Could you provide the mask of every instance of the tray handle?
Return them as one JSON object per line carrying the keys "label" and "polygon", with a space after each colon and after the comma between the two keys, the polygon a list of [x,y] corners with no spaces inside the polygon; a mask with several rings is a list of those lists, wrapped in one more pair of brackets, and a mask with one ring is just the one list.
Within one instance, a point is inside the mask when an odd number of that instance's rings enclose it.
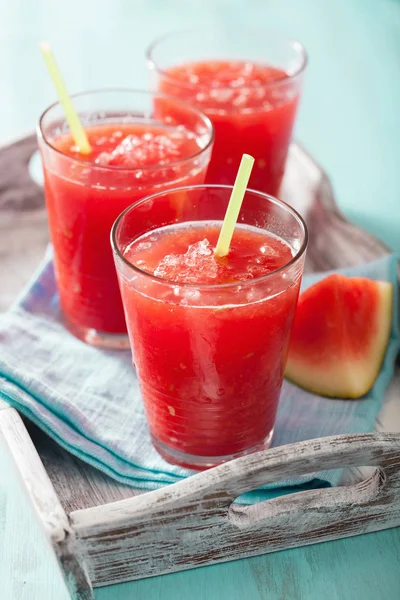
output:
{"label": "tray handle", "polygon": [[[94,580],[103,584],[113,582],[119,577],[136,579],[215,563],[379,530],[400,525],[400,434],[377,434],[335,436],[308,441],[266,450],[234,460],[164,488],[107,505],[76,511],[69,516],[85,557],[90,557]],[[238,496],[263,485],[305,474],[346,466],[377,466],[371,477],[355,485],[298,492],[247,506],[233,503]]]}
{"label": "tray handle", "polygon": [[[193,514],[205,514],[209,511],[221,518],[228,518],[234,525],[239,527],[267,518],[299,510],[313,512],[331,506],[347,506],[351,513],[354,507],[382,502],[388,505],[397,503],[400,525],[400,434],[379,433],[332,436],[304,441],[257,452],[228,462],[161,489],[107,505],[80,510],[71,514],[72,520],[78,528],[105,531],[118,522],[143,522],[157,514],[172,515],[187,511]],[[377,467],[372,476],[356,484],[348,486],[302,491],[247,506],[233,503],[240,495],[268,484],[291,479],[300,475],[337,468],[353,466]]]}
{"label": "tray handle", "polygon": [[[390,507],[400,503],[400,434],[359,434],[353,435],[336,436],[307,441],[262,451],[236,460],[216,468],[214,472],[202,473],[201,478],[212,474],[215,482],[204,491],[203,500],[212,497],[219,498],[228,509],[227,514],[231,523],[240,529],[254,526],[261,521],[268,519],[275,521],[280,517],[295,521],[307,513],[311,524],[318,521],[320,512],[340,512],[349,516],[359,513],[363,507],[387,505],[389,518]],[[236,498],[242,494],[268,484],[323,470],[356,466],[378,466],[370,477],[353,485],[296,492],[247,506],[233,503]]]}
{"label": "tray handle", "polygon": [[280,481],[319,471],[345,467],[377,466],[371,476],[358,483],[350,485],[297,492],[247,506],[229,503],[228,516],[232,524],[240,528],[252,527],[263,520],[284,517],[296,520],[300,515],[325,512],[339,510],[348,516],[360,511],[361,507],[386,504],[388,508],[400,501],[400,434],[359,434],[332,437],[309,441],[264,451],[239,460],[220,479],[220,492],[226,491],[232,500],[244,493],[266,484]]}
{"label": "tray handle", "polygon": [[[400,448],[400,434],[392,433],[372,433],[332,436],[304,441],[265,450],[242,457],[200,474],[196,478],[210,479],[210,490],[216,491],[227,492],[229,496],[235,498],[244,493],[264,485],[295,478],[301,475],[332,469],[344,467],[367,466],[379,466],[393,482],[400,486]],[[394,462],[398,468],[393,467]]]}

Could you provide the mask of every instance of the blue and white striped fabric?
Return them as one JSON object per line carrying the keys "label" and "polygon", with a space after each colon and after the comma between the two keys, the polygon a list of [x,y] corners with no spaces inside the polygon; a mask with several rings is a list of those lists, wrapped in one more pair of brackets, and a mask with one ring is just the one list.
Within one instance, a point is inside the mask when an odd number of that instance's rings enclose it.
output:
{"label": "blue and white striped fabric", "polygon": [[[190,475],[191,471],[168,464],[155,452],[150,440],[142,407],[137,378],[132,366],[129,352],[98,350],[82,343],[65,330],[61,321],[51,256],[48,255],[38,273],[10,311],[0,316],[0,397],[36,424],[68,451],[119,481],[136,487],[150,490],[179,480]],[[285,381],[283,387],[273,443],[275,446],[333,434],[365,432],[373,430],[375,419],[381,407],[384,392],[392,376],[400,338],[397,324],[394,319],[390,343],[381,372],[372,390],[361,400],[345,401],[322,398],[304,391]],[[268,498],[279,493],[286,493],[291,486],[335,485],[341,472],[334,471],[299,477],[295,480],[279,483],[246,495],[241,500],[251,502]],[[343,273],[397,282],[395,257],[388,257],[373,263],[352,269],[344,269]],[[305,276],[303,288],[316,281],[324,275]],[[394,314],[398,314],[397,299]]]}

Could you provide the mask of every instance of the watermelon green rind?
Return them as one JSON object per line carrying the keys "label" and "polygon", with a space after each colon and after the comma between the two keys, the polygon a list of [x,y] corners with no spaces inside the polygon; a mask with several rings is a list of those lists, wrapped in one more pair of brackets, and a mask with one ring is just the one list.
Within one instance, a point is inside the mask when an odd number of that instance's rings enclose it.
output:
{"label": "watermelon green rind", "polygon": [[371,389],[379,373],[390,337],[393,305],[393,286],[390,282],[374,281],[364,278],[350,278],[336,274],[328,277],[307,289],[300,297],[294,321],[285,376],[289,380],[307,390],[323,396],[353,399],[361,397]]}

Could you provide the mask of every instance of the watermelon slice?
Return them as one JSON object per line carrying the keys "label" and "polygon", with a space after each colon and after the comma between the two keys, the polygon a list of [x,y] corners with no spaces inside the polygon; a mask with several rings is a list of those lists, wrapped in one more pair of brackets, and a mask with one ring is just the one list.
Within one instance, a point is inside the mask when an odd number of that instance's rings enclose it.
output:
{"label": "watermelon slice", "polygon": [[365,394],[373,385],[382,364],[390,335],[393,305],[393,291],[391,283],[360,278],[350,278],[337,274],[327,277],[309,288],[300,295],[291,336],[285,376],[294,383],[312,392],[325,396],[340,398],[357,398]]}

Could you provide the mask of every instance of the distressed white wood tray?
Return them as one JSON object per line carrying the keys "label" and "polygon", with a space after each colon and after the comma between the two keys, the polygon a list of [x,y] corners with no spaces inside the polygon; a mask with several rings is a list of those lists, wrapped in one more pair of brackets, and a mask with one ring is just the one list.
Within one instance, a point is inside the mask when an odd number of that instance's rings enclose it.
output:
{"label": "distressed white wood tray", "polygon": [[[22,479],[28,501],[32,503],[72,591],[85,600],[93,598],[93,587],[156,575],[382,529],[400,525],[400,433],[399,378],[397,374],[389,390],[373,434],[336,436],[275,448],[235,460],[162,489],[145,493],[120,484],[65,452],[37,428],[23,421],[17,412],[4,403],[0,405],[0,448],[10,454]],[[2,259],[2,284],[0,308],[6,308],[42,258],[47,239],[47,229],[42,189],[30,179],[28,165],[37,143],[32,135],[0,150],[0,240],[0,255]],[[366,262],[389,252],[383,243],[346,220],[337,208],[328,177],[302,148],[295,144],[291,146],[282,197],[303,214],[311,231],[306,269],[310,272]],[[261,485],[318,470],[347,467],[340,487],[300,492],[250,506],[232,504],[237,496]]]}

